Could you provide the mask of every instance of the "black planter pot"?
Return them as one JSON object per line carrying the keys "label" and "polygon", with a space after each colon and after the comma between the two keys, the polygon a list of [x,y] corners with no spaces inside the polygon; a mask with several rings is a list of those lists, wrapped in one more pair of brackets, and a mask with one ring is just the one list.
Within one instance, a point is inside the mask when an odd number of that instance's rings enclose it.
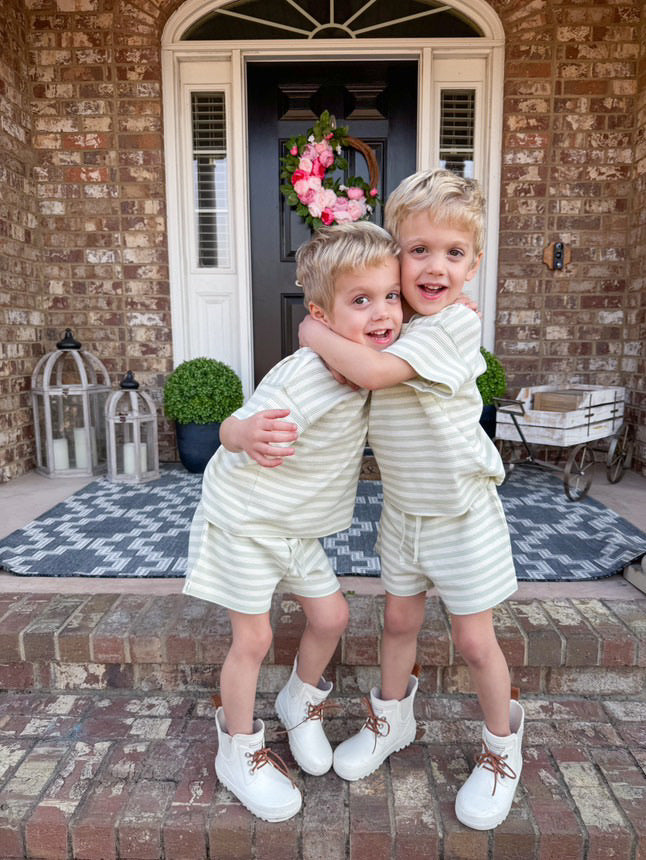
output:
{"label": "black planter pot", "polygon": [[480,424],[491,439],[495,438],[496,426],[496,407],[493,403],[488,405],[484,405],[483,408],[480,419]]}
{"label": "black planter pot", "polygon": [[176,422],[176,432],[177,444],[180,460],[186,469],[193,473],[200,473],[204,471],[208,462],[219,446],[220,442],[219,434],[220,422],[213,422],[202,424],[193,423],[183,424]]}

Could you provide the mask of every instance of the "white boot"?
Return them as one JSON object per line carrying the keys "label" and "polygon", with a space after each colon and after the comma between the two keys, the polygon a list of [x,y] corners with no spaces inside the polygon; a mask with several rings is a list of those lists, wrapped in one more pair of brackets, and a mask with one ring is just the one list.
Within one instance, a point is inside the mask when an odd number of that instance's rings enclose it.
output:
{"label": "white boot", "polygon": [[402,700],[382,700],[377,697],[378,688],[371,689],[370,700],[366,700],[370,713],[360,732],[341,743],[335,750],[333,763],[335,772],[344,779],[354,781],[367,776],[379,767],[389,755],[409,745],[416,737],[416,724],[413,711],[414,698],[418,687],[418,681],[416,675],[411,675],[407,688],[406,697]]}
{"label": "white boot", "polygon": [[505,820],[511,807],[522,769],[522,754],[521,749],[524,726],[524,710],[518,702],[510,700],[510,727],[513,733],[505,737],[494,736],[484,725],[482,735],[482,751],[477,758],[475,768],[456,796],[455,810],[457,818],[464,824],[474,829],[485,830],[495,828]]}
{"label": "white boot", "polygon": [[333,753],[322,724],[324,704],[333,687],[332,683],[321,678],[317,688],[302,681],[297,674],[297,657],[289,680],[278,694],[275,705],[280,720],[287,731],[290,749],[295,760],[304,771],[313,775],[322,775],[332,767]]}
{"label": "white boot", "polygon": [[218,749],[215,761],[215,768],[218,779],[257,817],[273,822],[287,820],[300,810],[302,802],[301,793],[292,781],[283,760],[264,745],[264,723],[259,719],[253,721],[253,734],[228,735],[223,708],[219,707],[216,712],[216,722],[218,738]]}

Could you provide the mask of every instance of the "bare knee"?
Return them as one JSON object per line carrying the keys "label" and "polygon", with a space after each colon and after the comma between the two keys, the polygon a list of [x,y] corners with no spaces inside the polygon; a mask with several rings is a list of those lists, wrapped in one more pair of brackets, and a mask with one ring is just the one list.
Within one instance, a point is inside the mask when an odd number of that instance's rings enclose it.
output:
{"label": "bare knee", "polygon": [[452,635],[453,642],[456,649],[468,665],[475,668],[483,668],[490,664],[493,652],[499,648],[497,641],[493,635],[483,635],[479,633],[467,631],[454,631]]}
{"label": "bare knee", "polygon": [[273,635],[268,619],[260,623],[247,626],[242,629],[234,629],[231,648],[240,658],[250,660],[259,664],[264,660],[271,646]]}
{"label": "bare knee", "polygon": [[349,608],[345,597],[340,596],[328,604],[310,605],[307,615],[307,623],[312,632],[322,638],[340,637],[346,629],[349,621]]}
{"label": "bare knee", "polygon": [[421,604],[421,611],[419,606],[415,603],[403,600],[393,601],[392,600],[387,602],[384,614],[384,633],[392,637],[417,635],[421,628],[423,621],[423,612],[424,604]]}

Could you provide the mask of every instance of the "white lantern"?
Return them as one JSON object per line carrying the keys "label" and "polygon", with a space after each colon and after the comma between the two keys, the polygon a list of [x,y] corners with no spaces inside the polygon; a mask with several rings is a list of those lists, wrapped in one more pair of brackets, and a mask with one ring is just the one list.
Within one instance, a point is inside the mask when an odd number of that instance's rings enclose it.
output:
{"label": "white lantern", "polygon": [[74,338],[70,329],[66,329],[64,338],[56,344],[58,349],[41,357],[33,373],[31,383],[35,431],[37,471],[50,477],[89,476],[102,473],[106,465],[105,431],[103,418],[105,402],[111,389],[108,371],[99,359],[91,353],[81,348],[81,344]]}
{"label": "white lantern", "polygon": [[139,390],[139,384],[129,370],[120,383],[120,389],[112,393],[105,404],[105,416],[107,441],[108,479],[115,482],[139,483],[159,478],[159,467],[157,433],[157,417],[155,404],[148,394]]}

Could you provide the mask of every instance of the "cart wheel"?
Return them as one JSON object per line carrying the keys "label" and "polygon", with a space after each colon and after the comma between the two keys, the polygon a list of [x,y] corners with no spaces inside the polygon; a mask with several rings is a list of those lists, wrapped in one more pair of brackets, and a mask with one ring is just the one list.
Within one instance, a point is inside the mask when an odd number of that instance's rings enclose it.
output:
{"label": "cart wheel", "polygon": [[628,426],[624,424],[610,442],[607,455],[606,466],[607,478],[610,483],[617,483],[622,479],[624,471],[630,467],[631,463],[634,443],[630,437],[630,430]]}
{"label": "cart wheel", "polygon": [[508,440],[496,439],[495,443],[503,463],[504,471],[504,477],[502,483],[503,484],[508,480],[515,466],[516,462],[514,459],[515,451],[514,443]]}
{"label": "cart wheel", "polygon": [[576,446],[569,455],[565,466],[563,482],[566,496],[574,502],[583,499],[587,494],[593,478],[594,457],[586,442]]}

